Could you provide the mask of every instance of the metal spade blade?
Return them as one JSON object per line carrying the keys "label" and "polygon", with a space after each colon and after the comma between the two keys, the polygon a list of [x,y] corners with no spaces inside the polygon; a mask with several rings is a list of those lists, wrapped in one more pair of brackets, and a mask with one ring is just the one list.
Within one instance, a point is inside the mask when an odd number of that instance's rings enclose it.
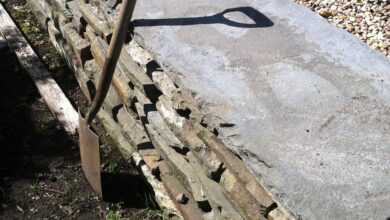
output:
{"label": "metal spade blade", "polygon": [[81,159],[82,168],[88,181],[94,190],[101,196],[102,196],[100,165],[99,138],[89,127],[90,124],[100,109],[103,103],[111,84],[116,65],[120,55],[122,47],[124,43],[126,34],[129,28],[129,22],[135,6],[136,0],[123,0],[118,22],[115,27],[112,39],[109,47],[108,54],[103,66],[102,73],[100,76],[95,97],[85,120],[79,112],[79,139]]}

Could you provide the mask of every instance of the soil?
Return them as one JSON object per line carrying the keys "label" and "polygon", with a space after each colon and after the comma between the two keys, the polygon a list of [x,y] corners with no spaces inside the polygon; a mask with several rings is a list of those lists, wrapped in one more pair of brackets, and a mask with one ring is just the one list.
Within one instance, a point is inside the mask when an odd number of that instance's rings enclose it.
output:
{"label": "soil", "polygon": [[[98,129],[102,141],[103,195],[103,200],[97,197],[84,178],[80,165],[80,158],[77,137],[68,136],[53,117],[38,93],[33,83],[26,72],[20,68],[14,55],[10,52],[0,50],[0,68],[2,75],[0,82],[0,212],[0,219],[106,219],[110,220],[119,219],[166,219],[164,213],[159,210],[153,198],[153,193],[147,183],[133,166],[122,158],[115,148],[105,137],[103,130]],[[49,42],[45,31],[40,28],[23,0],[8,0],[4,4],[13,18],[47,66],[53,76],[75,107],[89,105],[80,90],[72,72],[68,69],[64,61]]]}

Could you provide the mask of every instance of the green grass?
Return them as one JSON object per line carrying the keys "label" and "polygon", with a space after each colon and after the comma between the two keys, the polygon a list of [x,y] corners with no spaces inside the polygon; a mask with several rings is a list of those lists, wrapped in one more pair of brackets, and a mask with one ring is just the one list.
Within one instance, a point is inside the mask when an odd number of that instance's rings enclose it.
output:
{"label": "green grass", "polygon": [[122,218],[122,216],[120,212],[119,211],[109,210],[106,216],[106,220],[121,220]]}
{"label": "green grass", "polygon": [[106,166],[106,169],[105,169],[107,172],[115,174],[115,173],[119,173],[120,169],[119,163],[117,161],[111,160],[111,162],[110,160]]}

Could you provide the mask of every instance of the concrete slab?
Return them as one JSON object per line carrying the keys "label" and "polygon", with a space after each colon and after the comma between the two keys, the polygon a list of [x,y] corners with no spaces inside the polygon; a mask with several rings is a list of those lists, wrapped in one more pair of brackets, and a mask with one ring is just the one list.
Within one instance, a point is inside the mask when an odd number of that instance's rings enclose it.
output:
{"label": "concrete slab", "polygon": [[135,12],[135,31],[139,40],[153,53],[166,69],[176,74],[184,86],[194,91],[204,103],[203,110],[236,125],[232,128],[220,128],[220,135],[229,146],[240,154],[248,165],[277,197],[282,204],[304,219],[385,219],[390,217],[390,64],[388,59],[369,48],[347,32],[337,29],[307,9],[297,5],[289,0],[166,0],[162,1],[139,1]]}

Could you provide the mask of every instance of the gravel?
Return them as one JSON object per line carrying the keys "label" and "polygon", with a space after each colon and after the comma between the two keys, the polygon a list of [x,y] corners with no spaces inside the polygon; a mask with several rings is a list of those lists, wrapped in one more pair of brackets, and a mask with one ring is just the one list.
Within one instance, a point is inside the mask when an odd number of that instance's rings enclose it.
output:
{"label": "gravel", "polygon": [[389,58],[390,58],[390,0],[294,0],[298,3],[308,7],[338,27],[346,30],[368,44],[371,48],[379,51]]}

